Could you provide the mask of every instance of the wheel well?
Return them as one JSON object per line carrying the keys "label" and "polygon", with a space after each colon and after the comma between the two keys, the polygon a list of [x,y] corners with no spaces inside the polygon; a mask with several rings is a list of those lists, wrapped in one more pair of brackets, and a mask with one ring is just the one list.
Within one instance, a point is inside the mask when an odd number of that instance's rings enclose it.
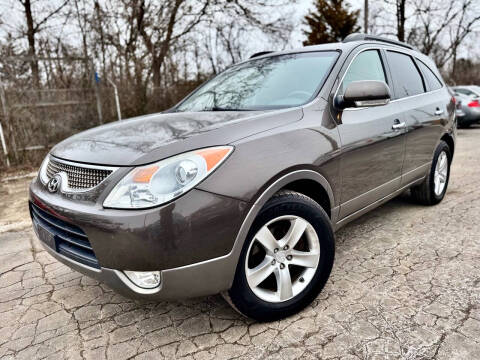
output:
{"label": "wheel well", "polygon": [[313,180],[307,179],[301,179],[290,183],[283,187],[282,190],[289,190],[298,192],[311,198],[319,204],[325,211],[331,219],[331,209],[330,200],[327,192],[322,185],[317,182]]}
{"label": "wheel well", "polygon": [[452,137],[448,134],[444,134],[441,139],[442,140],[446,142],[450,149],[451,154],[453,157],[454,149],[454,142]]}

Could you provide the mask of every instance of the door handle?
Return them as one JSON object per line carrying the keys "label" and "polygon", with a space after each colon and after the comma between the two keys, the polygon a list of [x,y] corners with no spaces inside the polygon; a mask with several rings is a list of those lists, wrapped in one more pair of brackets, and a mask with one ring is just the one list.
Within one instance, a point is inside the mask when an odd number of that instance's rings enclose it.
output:
{"label": "door handle", "polygon": [[405,128],[406,123],[405,122],[401,122],[397,120],[396,120],[394,124],[392,125],[392,129],[395,130],[400,130],[404,128]]}
{"label": "door handle", "polygon": [[437,115],[442,115],[444,111],[440,109],[437,108],[437,109],[434,114]]}

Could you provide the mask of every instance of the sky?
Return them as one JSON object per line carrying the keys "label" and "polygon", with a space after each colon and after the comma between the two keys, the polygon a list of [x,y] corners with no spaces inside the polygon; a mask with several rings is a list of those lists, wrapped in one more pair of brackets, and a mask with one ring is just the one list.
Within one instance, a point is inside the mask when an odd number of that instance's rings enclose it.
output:
{"label": "sky", "polygon": [[[294,23],[302,24],[292,33],[289,48],[297,48],[302,46],[302,43],[305,38],[302,31],[306,27],[303,24],[303,19],[310,9],[314,9],[314,0],[297,0],[296,4],[292,6],[292,12]],[[461,51],[462,55],[471,56],[480,56],[480,46],[476,46],[475,40],[471,46],[471,41],[468,42],[470,46],[465,46]],[[364,0],[346,0],[351,6],[351,10],[360,10],[361,14],[359,20],[359,25],[363,25],[363,12]],[[18,9],[18,4],[16,0],[0,0],[0,13],[12,13],[9,8],[12,4],[16,4]],[[385,0],[369,0],[372,7],[374,6],[381,7]],[[23,19],[12,19],[11,14],[7,21],[13,23],[19,21],[23,22]],[[21,11],[13,12],[12,17],[21,16]],[[62,1],[60,0],[51,0],[51,4]],[[2,32],[0,30],[0,36],[2,36]],[[441,2],[446,0],[437,0]],[[261,43],[259,47],[263,47]]]}
{"label": "sky", "polygon": [[[0,15],[10,12],[10,17],[6,18],[7,22],[4,26],[9,22],[13,25],[19,23],[23,23],[24,19],[16,17],[24,16],[22,14],[20,5],[14,0],[0,0]],[[309,10],[314,8],[314,0],[297,0],[297,4],[293,5],[293,10],[295,23],[302,24],[304,16],[308,13]],[[302,32],[303,26],[301,26],[296,29],[292,35],[290,47],[301,47],[305,37]],[[352,9],[363,9],[363,4],[364,0],[347,0]],[[17,11],[11,12],[10,7],[14,4]],[[62,2],[59,0],[52,0],[51,4],[60,3]],[[0,37],[2,34],[0,30]]]}

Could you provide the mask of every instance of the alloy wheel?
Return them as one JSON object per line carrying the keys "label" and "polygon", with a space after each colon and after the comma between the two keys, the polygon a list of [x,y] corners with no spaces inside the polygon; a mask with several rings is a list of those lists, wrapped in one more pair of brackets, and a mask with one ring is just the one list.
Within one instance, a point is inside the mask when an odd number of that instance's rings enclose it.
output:
{"label": "alloy wheel", "polygon": [[444,190],[446,185],[448,174],[448,158],[446,152],[442,151],[439,155],[437,161],[434,174],[434,191],[437,196],[440,196]]}
{"label": "alloy wheel", "polygon": [[253,293],[264,301],[275,303],[287,301],[301,293],[308,285],[314,276],[318,266],[320,257],[320,248],[318,236],[312,225],[300,216],[288,215],[278,217],[265,224],[256,234],[248,249],[245,265],[245,272],[248,284]]}

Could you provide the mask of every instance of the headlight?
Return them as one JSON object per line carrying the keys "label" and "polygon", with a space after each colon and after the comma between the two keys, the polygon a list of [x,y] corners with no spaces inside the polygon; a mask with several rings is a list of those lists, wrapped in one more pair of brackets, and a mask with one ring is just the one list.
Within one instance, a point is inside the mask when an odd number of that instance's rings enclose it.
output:
{"label": "headlight", "polygon": [[172,200],[180,196],[198,184],[212,172],[226,159],[234,147],[226,146],[202,149],[178,155],[153,164],[135,168],[129,173],[117,184],[104,201],[103,206],[109,208],[134,209],[148,208],[162,204]]}

